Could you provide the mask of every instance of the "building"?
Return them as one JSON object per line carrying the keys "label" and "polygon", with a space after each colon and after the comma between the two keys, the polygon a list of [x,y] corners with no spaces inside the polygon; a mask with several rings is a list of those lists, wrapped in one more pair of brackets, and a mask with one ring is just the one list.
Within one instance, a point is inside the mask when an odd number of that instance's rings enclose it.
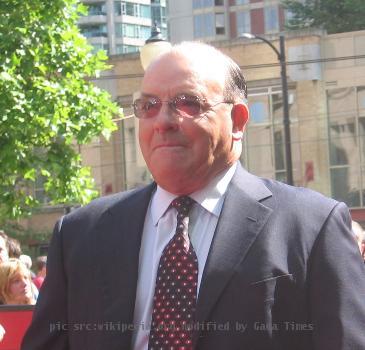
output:
{"label": "building", "polygon": [[97,49],[105,49],[110,55],[137,52],[139,47],[144,45],[146,39],[150,37],[152,25],[156,22],[161,29],[163,34],[167,37],[166,10],[166,0],[106,0],[102,1],[98,0],[82,0],[88,9],[88,14],[79,19],[79,24],[81,32],[86,36],[91,44]]}
{"label": "building", "polygon": [[[365,31],[327,35],[321,31],[307,31],[285,33],[291,129],[294,184],[300,186],[311,188],[328,196],[346,202],[350,208],[354,219],[365,224]],[[241,161],[248,170],[257,175],[285,181],[286,170],[283,125],[283,116],[280,68],[275,52],[262,41],[239,39],[215,42],[217,47],[239,63],[248,82],[249,102],[251,118],[244,137],[244,148]],[[138,145],[138,124],[133,116],[131,106],[133,95],[139,88],[143,73],[138,53],[110,57],[112,69],[95,82],[107,89],[124,109],[126,117],[118,123],[119,128],[109,142],[102,139],[83,147],[81,151],[85,164],[90,165],[98,188],[103,195],[139,186],[151,181],[151,176],[146,167]],[[46,225],[53,226],[54,216],[49,220],[50,213],[42,213],[41,220],[34,215],[26,224],[30,226]],[[265,37],[278,47],[278,34]]]}
{"label": "building", "polygon": [[179,42],[183,40],[192,40],[197,39],[205,41],[211,41],[233,39],[237,38],[241,33],[250,33],[260,35],[277,33],[284,29],[285,19],[288,15],[280,4],[282,0],[183,0],[169,0],[169,14],[170,38],[172,42]]}

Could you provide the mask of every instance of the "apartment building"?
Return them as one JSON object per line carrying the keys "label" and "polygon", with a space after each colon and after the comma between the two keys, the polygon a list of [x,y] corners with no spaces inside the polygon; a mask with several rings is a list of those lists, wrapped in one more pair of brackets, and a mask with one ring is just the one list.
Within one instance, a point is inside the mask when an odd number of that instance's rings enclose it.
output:
{"label": "apartment building", "polygon": [[241,33],[251,33],[256,35],[277,33],[284,29],[285,19],[287,15],[280,4],[281,0],[183,0],[169,0],[169,14],[170,36],[171,41],[175,43],[184,40],[192,40],[196,39],[206,41],[224,40],[237,38]]}
{"label": "apartment building", "polygon": [[83,2],[88,8],[88,14],[79,19],[79,26],[83,34],[96,49],[103,49],[107,51],[109,55],[129,53],[138,51],[140,46],[144,45],[146,39],[150,37],[151,33],[151,28],[155,22],[160,27],[163,34],[167,37],[166,10],[166,0],[106,0],[102,1],[98,0],[83,0]]}

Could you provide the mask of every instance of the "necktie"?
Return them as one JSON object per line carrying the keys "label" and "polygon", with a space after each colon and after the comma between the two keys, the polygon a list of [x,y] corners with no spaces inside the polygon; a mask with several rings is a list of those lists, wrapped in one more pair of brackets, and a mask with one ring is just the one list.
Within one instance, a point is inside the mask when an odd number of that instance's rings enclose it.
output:
{"label": "necktie", "polygon": [[178,210],[176,233],[163,250],[158,267],[153,304],[152,319],[148,350],[163,350],[167,349],[172,350],[188,350],[192,349],[192,340],[193,322],[196,305],[197,286],[198,276],[198,261],[193,247],[190,242],[188,234],[189,211],[194,201],[191,197],[183,196],[175,199],[170,205]]}

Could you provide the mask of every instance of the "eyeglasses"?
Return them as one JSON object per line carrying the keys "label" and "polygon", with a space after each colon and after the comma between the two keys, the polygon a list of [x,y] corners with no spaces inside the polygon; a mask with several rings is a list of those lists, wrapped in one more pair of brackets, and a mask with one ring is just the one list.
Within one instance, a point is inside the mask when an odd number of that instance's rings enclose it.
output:
{"label": "eyeglasses", "polygon": [[200,116],[204,112],[217,105],[223,103],[233,103],[226,101],[222,101],[210,106],[207,103],[206,99],[201,98],[197,96],[181,94],[168,101],[162,101],[156,97],[143,97],[135,100],[133,104],[134,112],[135,116],[140,119],[147,119],[155,117],[159,112],[162,107],[162,103],[167,103],[170,109],[174,112],[183,117],[190,118],[194,118]]}

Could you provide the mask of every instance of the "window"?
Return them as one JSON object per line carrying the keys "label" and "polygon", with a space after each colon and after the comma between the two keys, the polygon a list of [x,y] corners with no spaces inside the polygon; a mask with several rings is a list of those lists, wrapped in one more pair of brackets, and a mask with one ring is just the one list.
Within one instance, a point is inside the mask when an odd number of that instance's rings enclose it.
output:
{"label": "window", "polygon": [[140,16],[144,18],[151,18],[151,7],[147,5],[140,5]]}
{"label": "window", "polygon": [[105,2],[99,2],[101,3],[96,3],[87,5],[88,9],[88,14],[89,16],[100,15],[106,15],[106,6]]}
{"label": "window", "polygon": [[224,0],[215,0],[215,6],[223,6],[224,4]]}
{"label": "window", "polygon": [[197,38],[215,36],[215,20],[214,13],[210,13],[206,14],[196,15],[194,17],[194,37]]}
{"label": "window", "polygon": [[334,198],[345,202],[351,207],[356,207],[364,205],[364,184],[361,185],[361,178],[365,175],[360,173],[364,170],[365,158],[364,134],[365,122],[360,100],[365,87],[350,87],[346,88],[340,88],[327,90],[328,120],[328,130],[330,161],[331,191]]}
{"label": "window", "polygon": [[135,16],[135,7],[133,3],[127,2],[126,5],[126,15],[133,16]]}
{"label": "window", "polygon": [[241,34],[246,33],[250,33],[251,31],[251,23],[250,12],[248,11],[240,11],[236,13],[236,17],[237,33],[238,37]]}
{"label": "window", "polygon": [[278,6],[268,6],[264,8],[265,28],[265,32],[267,32],[278,31],[279,29]]}
{"label": "window", "polygon": [[214,0],[193,0],[193,8],[198,8],[213,7],[215,3]]}
{"label": "window", "polygon": [[35,199],[39,201],[40,204],[44,204],[45,205],[50,203],[50,199],[47,195],[44,188],[44,185],[46,181],[46,178],[40,175],[38,177],[37,175],[34,185],[34,195]]}
{"label": "window", "polygon": [[[244,140],[244,151],[241,160],[252,173],[262,176],[276,179],[282,181],[286,181],[285,142],[285,137],[283,123],[282,95],[276,86],[270,88],[250,89],[249,101],[250,119]],[[294,162],[293,167],[295,171],[296,179],[301,175],[297,175],[300,168],[299,137],[298,124],[294,118],[291,119],[292,153]],[[291,103],[289,112],[293,112],[294,107]],[[291,90],[290,94],[295,94],[295,90]],[[294,113],[291,113],[291,117],[295,117]]]}
{"label": "window", "polygon": [[122,1],[114,1],[114,11],[115,15],[121,16],[126,14],[126,3]]}
{"label": "window", "polygon": [[[122,24],[117,24],[116,29],[117,30],[117,27],[119,32],[120,28],[119,26],[122,26],[121,31],[121,36],[132,38],[148,39],[150,37],[151,33],[151,27],[147,26],[125,23]],[[116,33],[118,36],[117,31]]]}
{"label": "window", "polygon": [[125,45],[117,45],[116,48],[116,53],[118,54],[131,53],[140,51],[138,46],[128,45],[123,44]]}
{"label": "window", "polygon": [[88,38],[91,37],[107,37],[107,28],[105,24],[101,24],[97,25],[82,25],[81,27],[81,31],[84,36]]}
{"label": "window", "polygon": [[249,2],[249,0],[236,0],[236,5],[241,5],[250,3]]}
{"label": "window", "polygon": [[116,37],[123,37],[124,33],[124,27],[122,23],[116,23],[115,26],[115,33]]}
{"label": "window", "polygon": [[216,23],[215,22],[216,30],[216,35],[225,34],[225,14],[223,13],[218,13],[215,15],[215,19]]}
{"label": "window", "polygon": [[95,53],[100,50],[104,50],[104,51],[108,52],[109,48],[108,44],[92,44],[92,45],[94,48],[94,50],[93,50]]}

